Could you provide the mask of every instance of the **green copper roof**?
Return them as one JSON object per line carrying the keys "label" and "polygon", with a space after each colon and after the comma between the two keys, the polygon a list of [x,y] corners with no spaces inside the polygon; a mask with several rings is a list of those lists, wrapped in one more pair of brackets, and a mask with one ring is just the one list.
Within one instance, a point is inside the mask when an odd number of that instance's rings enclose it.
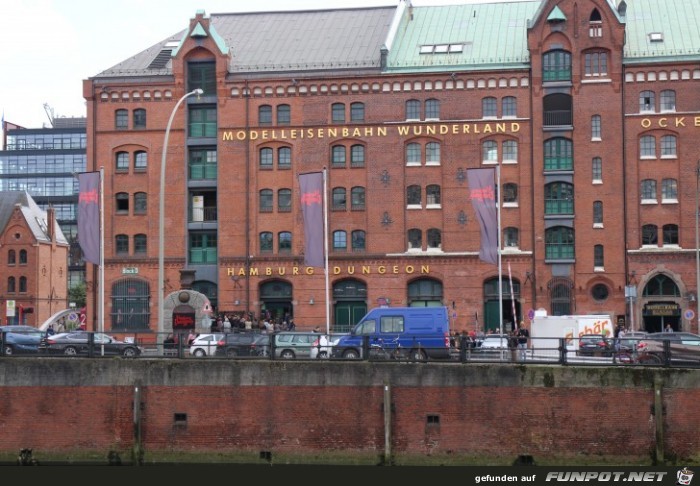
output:
{"label": "green copper roof", "polygon": [[671,58],[675,60],[683,59],[694,60],[700,59],[700,0],[628,0],[626,15],[626,43],[624,51],[624,63],[645,62],[662,62],[667,61]]}
{"label": "green copper roof", "polygon": [[564,13],[560,10],[558,6],[555,6],[552,10],[547,18],[547,21],[565,21],[566,17]]}
{"label": "green copper roof", "polygon": [[[529,54],[527,48],[527,20],[533,17],[539,5],[539,1],[523,2],[493,3],[421,7],[412,7],[412,21],[410,8],[406,10],[387,60],[387,72],[402,72],[426,70],[435,71],[513,67],[526,67],[529,62]],[[427,50],[430,46],[448,46],[448,53],[421,53],[421,47]],[[463,47],[459,53],[459,43]]]}

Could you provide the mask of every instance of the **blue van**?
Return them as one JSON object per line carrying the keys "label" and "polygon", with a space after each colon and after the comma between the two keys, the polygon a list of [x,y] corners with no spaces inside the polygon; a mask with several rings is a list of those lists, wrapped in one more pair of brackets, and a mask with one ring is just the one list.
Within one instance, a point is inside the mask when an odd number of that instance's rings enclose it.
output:
{"label": "blue van", "polygon": [[369,350],[379,350],[392,358],[406,358],[416,361],[422,361],[428,359],[445,359],[450,357],[450,330],[448,308],[444,307],[381,307],[370,310],[352,330],[349,335],[342,336],[333,349],[333,356],[337,358],[356,359],[363,357],[363,348]]}

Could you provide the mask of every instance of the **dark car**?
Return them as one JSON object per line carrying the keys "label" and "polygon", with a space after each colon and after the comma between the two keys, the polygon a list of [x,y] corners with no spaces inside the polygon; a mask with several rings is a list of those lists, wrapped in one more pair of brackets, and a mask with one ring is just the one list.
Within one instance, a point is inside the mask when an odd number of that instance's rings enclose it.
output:
{"label": "dark car", "polygon": [[100,356],[104,348],[104,355],[112,356],[133,357],[141,355],[141,348],[135,344],[118,340],[111,336],[100,333],[92,333],[84,331],[75,331],[77,332],[64,333],[48,336],[43,339],[39,347],[40,352],[48,354],[61,354],[69,356],[86,355],[89,353],[91,345],[89,341],[90,335],[94,336],[92,346],[92,351],[94,356]]}
{"label": "dark car", "polygon": [[217,343],[215,354],[216,356],[239,357],[237,356],[252,357],[269,356],[270,350],[270,336],[267,334],[262,334],[247,332],[242,333],[226,333]]}
{"label": "dark car", "polygon": [[20,325],[9,325],[0,327],[0,341],[2,344],[2,353],[7,356],[19,354],[35,354],[39,352],[39,346],[44,333],[38,329],[32,326]]}
{"label": "dark car", "polygon": [[668,358],[671,364],[687,364],[695,366],[700,365],[700,335],[684,332],[657,332],[648,334],[643,343],[646,352],[659,357],[663,363],[666,358],[666,351],[668,348]]}
{"label": "dark car", "polygon": [[579,348],[577,354],[580,356],[600,356],[609,357],[613,355],[615,350],[614,347],[614,343],[613,339],[601,334],[587,334],[581,336],[579,339]]}

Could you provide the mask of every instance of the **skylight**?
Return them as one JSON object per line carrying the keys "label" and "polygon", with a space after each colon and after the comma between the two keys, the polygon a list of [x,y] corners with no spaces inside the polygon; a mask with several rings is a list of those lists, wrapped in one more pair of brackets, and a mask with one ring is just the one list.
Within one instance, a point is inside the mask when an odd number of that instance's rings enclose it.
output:
{"label": "skylight", "polygon": [[436,44],[424,45],[420,46],[419,53],[422,54],[439,54],[458,53],[463,52],[464,44],[462,43],[455,43],[453,44]]}

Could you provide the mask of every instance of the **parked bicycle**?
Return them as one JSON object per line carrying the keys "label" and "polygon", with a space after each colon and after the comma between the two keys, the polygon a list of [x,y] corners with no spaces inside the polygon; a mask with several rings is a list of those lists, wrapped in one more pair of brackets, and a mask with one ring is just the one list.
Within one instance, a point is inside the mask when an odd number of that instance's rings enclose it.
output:
{"label": "parked bicycle", "polygon": [[639,342],[630,348],[622,348],[615,351],[613,355],[613,363],[626,364],[635,364],[658,365],[662,364],[662,359],[657,354],[649,353],[645,342]]}
{"label": "parked bicycle", "polygon": [[375,360],[399,360],[406,357],[402,347],[398,336],[392,340],[390,345],[385,345],[384,340],[380,338],[370,344],[369,357]]}

